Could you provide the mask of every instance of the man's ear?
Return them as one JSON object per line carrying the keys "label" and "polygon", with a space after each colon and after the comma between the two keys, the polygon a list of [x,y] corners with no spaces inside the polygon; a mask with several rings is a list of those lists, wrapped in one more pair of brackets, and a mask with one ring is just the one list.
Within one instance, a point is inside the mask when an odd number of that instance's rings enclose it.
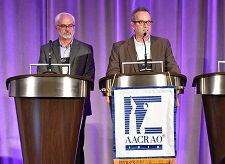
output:
{"label": "man's ear", "polygon": [[130,24],[133,30],[134,30],[134,22],[130,22]]}

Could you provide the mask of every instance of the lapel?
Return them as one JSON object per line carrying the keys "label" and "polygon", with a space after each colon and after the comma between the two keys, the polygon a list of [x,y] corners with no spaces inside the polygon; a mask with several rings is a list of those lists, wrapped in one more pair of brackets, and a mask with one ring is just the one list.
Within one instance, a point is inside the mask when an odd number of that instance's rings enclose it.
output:
{"label": "lapel", "polygon": [[75,59],[77,55],[80,48],[79,43],[76,39],[74,39],[72,45],[70,55],[70,63],[72,68],[72,63]]}
{"label": "lapel", "polygon": [[[131,62],[137,62],[137,52],[136,52],[133,38],[132,36],[129,40],[128,38],[128,43],[127,50],[129,55],[131,59]],[[139,72],[138,65],[136,64],[133,65],[135,72]]]}
{"label": "lapel", "polygon": [[[59,40],[58,38],[57,40],[53,41],[52,46],[52,52],[53,50],[52,57],[52,63],[56,63],[60,64],[61,62],[60,46]],[[56,69],[53,71],[56,71],[58,73],[63,73],[61,71],[61,67],[52,67]],[[55,58],[55,62],[54,60]]]}
{"label": "lapel", "polygon": [[[151,51],[152,61],[158,61],[157,54],[157,47],[156,38],[153,36],[151,36],[150,38],[151,44],[151,48],[150,46]],[[153,64],[153,68],[151,69],[156,70],[156,64]]]}

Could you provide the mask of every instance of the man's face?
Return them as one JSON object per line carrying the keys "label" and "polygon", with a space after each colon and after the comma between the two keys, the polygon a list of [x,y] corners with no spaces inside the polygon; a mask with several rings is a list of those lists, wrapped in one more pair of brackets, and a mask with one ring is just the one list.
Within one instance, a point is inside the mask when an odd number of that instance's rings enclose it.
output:
{"label": "man's face", "polygon": [[151,17],[149,13],[144,11],[140,11],[135,14],[135,21],[137,22],[131,22],[131,25],[135,33],[135,37],[138,38],[144,37],[143,36],[143,35],[146,31],[147,35],[145,36],[149,37],[151,32]]}
{"label": "man's face", "polygon": [[58,25],[56,25],[56,29],[58,33],[60,38],[66,39],[70,39],[73,38],[75,31],[75,24],[72,18],[71,17],[66,15],[67,16],[64,16],[60,17],[59,22],[58,20]]}

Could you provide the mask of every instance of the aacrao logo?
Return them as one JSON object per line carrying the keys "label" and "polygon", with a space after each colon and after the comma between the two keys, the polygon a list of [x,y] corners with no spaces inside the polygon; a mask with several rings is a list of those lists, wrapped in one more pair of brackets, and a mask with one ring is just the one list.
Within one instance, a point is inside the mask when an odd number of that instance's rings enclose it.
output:
{"label": "aacrao logo", "polygon": [[161,98],[161,96],[138,96],[136,97],[124,97],[124,101],[125,121],[125,131],[126,139],[125,144],[126,150],[162,150],[163,146],[162,145],[163,138],[165,138],[165,136],[162,132],[162,127],[159,121],[159,112],[157,112],[157,109],[160,108]]}

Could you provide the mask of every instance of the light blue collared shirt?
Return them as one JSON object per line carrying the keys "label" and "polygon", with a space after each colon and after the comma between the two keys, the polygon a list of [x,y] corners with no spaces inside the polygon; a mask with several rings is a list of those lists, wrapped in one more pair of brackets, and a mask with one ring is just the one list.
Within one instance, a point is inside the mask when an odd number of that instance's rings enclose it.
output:
{"label": "light blue collared shirt", "polygon": [[67,47],[69,48],[64,47],[60,41],[59,40],[60,44],[60,50],[61,58],[66,58],[70,57],[70,53],[72,46],[73,40],[72,40],[69,46]]}

